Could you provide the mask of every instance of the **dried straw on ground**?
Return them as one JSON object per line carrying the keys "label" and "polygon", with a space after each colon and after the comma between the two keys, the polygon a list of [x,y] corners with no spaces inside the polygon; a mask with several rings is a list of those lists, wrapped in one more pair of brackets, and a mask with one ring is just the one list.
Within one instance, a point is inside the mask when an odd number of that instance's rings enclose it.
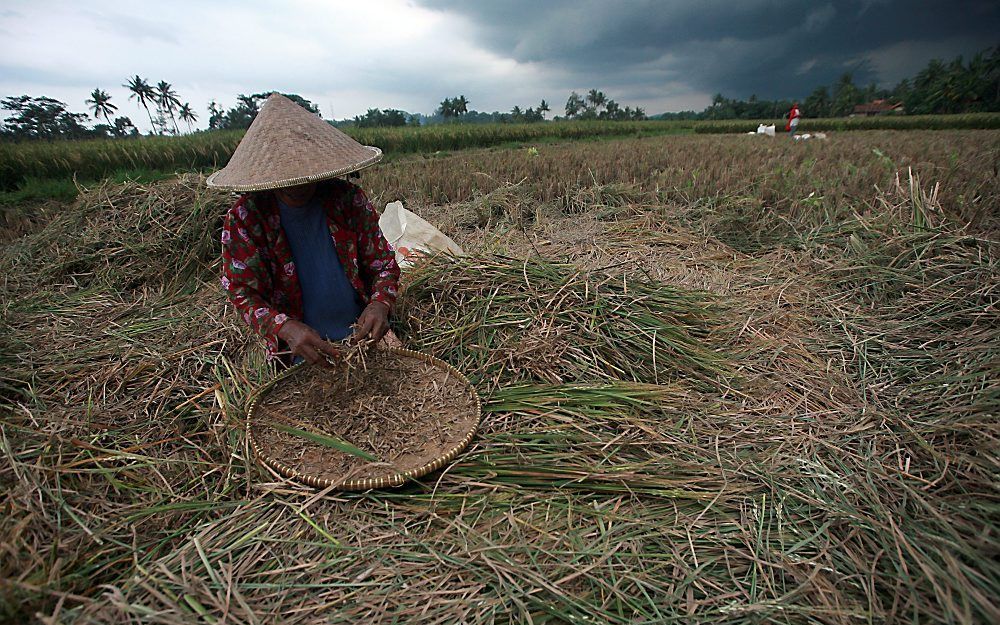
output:
{"label": "dried straw on ground", "polygon": [[[475,255],[467,266],[438,260],[414,278],[397,331],[408,340],[464,368],[486,395],[484,429],[460,463],[403,491],[332,495],[274,480],[254,465],[241,441],[240,410],[246,391],[270,375],[214,285],[215,229],[228,198],[200,190],[197,180],[97,189],[43,229],[2,249],[4,288],[0,564],[4,618],[65,622],[510,622],[992,622],[1000,619],[997,490],[1000,398],[997,234],[988,215],[997,213],[996,148],[962,133],[917,133],[902,139],[875,134],[832,139],[822,154],[804,146],[747,144],[724,154],[760,184],[705,194],[700,171],[716,182],[724,165],[697,159],[698,147],[712,155],[721,137],[686,139],[674,161],[664,161],[656,139],[631,142],[677,182],[658,190],[604,176],[621,165],[617,148],[543,146],[522,175],[472,198],[423,212]],[[907,170],[859,160],[907,146],[929,146],[911,184]],[[596,175],[552,195],[544,183],[585,152]],[[467,156],[471,165],[437,181],[444,188],[474,188],[477,159],[525,159],[517,152]],[[639,338],[655,327],[677,333],[663,362]],[[751,169],[758,150],[799,166],[777,175],[768,160]],[[489,297],[505,305],[495,313],[483,310]],[[386,173],[403,176],[412,163]],[[857,178],[842,166],[854,160]]]}

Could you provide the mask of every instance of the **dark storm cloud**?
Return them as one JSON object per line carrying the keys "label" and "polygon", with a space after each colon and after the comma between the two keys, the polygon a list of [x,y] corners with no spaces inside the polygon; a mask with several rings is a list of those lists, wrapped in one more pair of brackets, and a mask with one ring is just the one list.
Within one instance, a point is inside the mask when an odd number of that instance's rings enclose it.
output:
{"label": "dark storm cloud", "polygon": [[801,95],[818,85],[831,83],[844,72],[854,73],[856,83],[874,81],[887,86],[923,67],[931,58],[969,54],[1000,42],[1000,4],[991,0],[958,0],[947,2],[892,0],[865,0],[819,2],[804,0],[691,0],[614,2],[589,0],[521,1],[474,3],[458,0],[418,0],[423,6],[464,16],[470,21],[484,46],[520,61],[544,63],[562,68],[585,85],[606,89],[617,87],[636,97],[653,89],[650,85],[671,83],[699,92],[722,92],[731,96],[789,97]]}

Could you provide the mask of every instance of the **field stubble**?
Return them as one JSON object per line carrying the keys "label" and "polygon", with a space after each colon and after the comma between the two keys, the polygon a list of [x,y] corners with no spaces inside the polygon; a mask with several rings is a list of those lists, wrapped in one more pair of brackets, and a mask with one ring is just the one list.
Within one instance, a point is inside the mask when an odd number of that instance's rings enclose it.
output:
{"label": "field stubble", "polygon": [[485,399],[484,429],[466,455],[439,476],[399,491],[325,496],[267,476],[248,458],[238,426],[245,394],[270,373],[215,285],[218,228],[229,197],[205,190],[195,175],[153,185],[98,186],[39,230],[3,248],[1,483],[4,613],[63,622],[315,622],[664,622],[988,622],[998,620],[997,479],[1000,396],[997,244],[998,132],[848,135],[806,145],[752,137],[680,137],[478,153],[403,161],[367,172],[363,183],[381,202],[399,198],[444,229],[472,254],[461,261],[438,258],[411,273],[395,324],[407,343],[450,361],[475,380]]}

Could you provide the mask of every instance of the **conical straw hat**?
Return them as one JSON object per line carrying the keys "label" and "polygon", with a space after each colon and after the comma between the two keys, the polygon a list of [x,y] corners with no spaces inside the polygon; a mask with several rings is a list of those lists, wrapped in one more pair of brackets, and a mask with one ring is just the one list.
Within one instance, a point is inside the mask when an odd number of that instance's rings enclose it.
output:
{"label": "conical straw hat", "polygon": [[237,147],[227,166],[207,178],[208,186],[242,192],[268,190],[323,180],[353,172],[381,161],[382,153],[377,147],[364,146],[286,97],[276,93],[268,98]]}

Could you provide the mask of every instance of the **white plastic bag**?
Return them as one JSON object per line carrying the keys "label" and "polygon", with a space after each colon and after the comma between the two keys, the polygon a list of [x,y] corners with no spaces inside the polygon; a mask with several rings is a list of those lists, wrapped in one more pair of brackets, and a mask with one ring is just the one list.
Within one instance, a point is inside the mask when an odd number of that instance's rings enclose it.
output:
{"label": "white plastic bag", "polygon": [[794,135],[794,139],[797,141],[808,140],[814,139],[825,140],[827,137],[825,133],[812,133],[814,134],[806,133]]}
{"label": "white plastic bag", "polygon": [[757,134],[764,134],[774,138],[775,135],[775,128],[774,124],[770,125],[759,124],[757,131]]}
{"label": "white plastic bag", "polygon": [[465,252],[452,240],[431,224],[416,214],[405,209],[400,201],[387,204],[379,220],[380,229],[395,251],[397,263],[403,268],[412,265],[415,260],[421,256],[443,252],[461,256]]}

